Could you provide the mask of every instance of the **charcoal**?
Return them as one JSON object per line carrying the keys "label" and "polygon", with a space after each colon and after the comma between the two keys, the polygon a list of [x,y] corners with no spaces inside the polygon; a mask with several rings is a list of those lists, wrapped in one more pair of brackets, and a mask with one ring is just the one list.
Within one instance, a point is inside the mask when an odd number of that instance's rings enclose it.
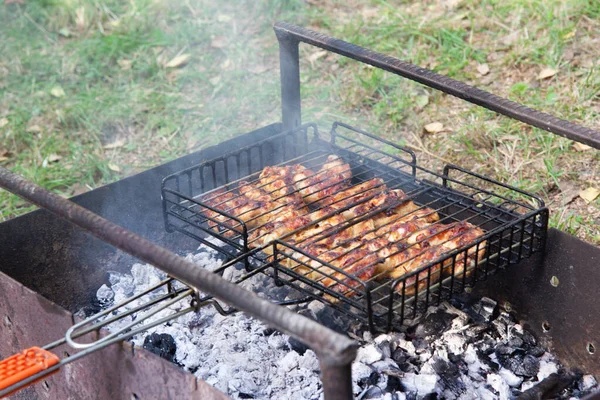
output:
{"label": "charcoal", "polygon": [[438,398],[438,394],[434,392],[427,394],[424,396],[423,396],[422,400],[437,400]]}
{"label": "charcoal", "polygon": [[455,365],[444,361],[444,360],[439,359],[434,362],[433,367],[435,371],[440,377],[442,385],[444,389],[449,390],[454,394],[460,394],[464,393],[465,389],[464,383],[460,379],[461,374],[458,367]]}
{"label": "charcoal", "polygon": [[514,354],[510,356],[497,357],[501,365],[515,374],[515,375],[525,377],[533,377],[537,375],[539,368],[540,363],[539,359],[533,356],[529,355]]}
{"label": "charcoal", "polygon": [[114,291],[105,284],[104,284],[97,290],[96,295],[96,297],[98,302],[100,306],[105,307],[111,305],[113,302],[115,295]]}
{"label": "charcoal", "polygon": [[486,297],[482,297],[478,302],[474,304],[471,308],[474,312],[486,322],[489,322],[492,318],[496,310],[497,306],[497,302],[491,299]]}
{"label": "charcoal", "polygon": [[579,386],[581,391],[587,391],[597,386],[598,384],[594,376],[590,375],[585,375],[581,377],[580,384]]}
{"label": "charcoal", "polygon": [[383,356],[383,358],[391,358],[391,346],[389,341],[385,340],[378,343],[378,347],[381,352]]}
{"label": "charcoal", "polygon": [[390,375],[389,374],[386,388],[386,392],[390,392],[393,393],[397,391],[401,391],[402,387],[402,386],[401,382],[399,378],[395,376]]}
{"label": "charcoal", "polygon": [[417,325],[414,333],[416,337],[424,338],[432,336],[438,336],[450,328],[452,322],[456,317],[456,315],[448,313],[442,310],[436,310],[436,311],[428,313],[422,322]]}
{"label": "charcoal", "polygon": [[359,400],[362,399],[366,399],[364,400],[371,399],[380,399],[384,394],[383,390],[380,387],[376,386],[372,386],[369,388],[358,397]]}
{"label": "charcoal", "polygon": [[496,346],[495,351],[495,352],[499,357],[502,356],[510,355],[518,351],[520,349],[507,345],[500,344]]}
{"label": "charcoal", "polygon": [[531,388],[522,393],[516,400],[531,400],[538,399],[555,398],[559,393],[573,382],[575,378],[575,375],[571,373],[564,373],[562,374],[554,373],[549,376]]}
{"label": "charcoal", "polygon": [[527,350],[527,354],[529,354],[536,357],[541,357],[545,352],[544,348],[543,348],[539,346],[534,346],[536,347],[531,347]]}
{"label": "charcoal", "polygon": [[238,392],[238,397],[242,399],[253,399],[255,398],[254,395],[241,392]]}
{"label": "charcoal", "polygon": [[383,355],[377,346],[373,344],[369,344],[358,349],[356,360],[365,364],[372,364],[377,361],[381,360]]}
{"label": "charcoal", "polygon": [[523,341],[526,345],[531,346],[535,346],[537,345],[537,341],[533,334],[526,330],[524,330],[522,336]]}
{"label": "charcoal", "polygon": [[524,344],[524,343],[523,339],[518,336],[513,336],[509,339],[508,344],[509,346],[515,348],[521,348]]}
{"label": "charcoal", "polygon": [[300,355],[304,355],[306,351],[310,348],[300,341],[292,337],[289,337],[288,342],[292,350],[296,352]]}
{"label": "charcoal", "polygon": [[368,377],[362,379],[358,382],[361,387],[364,387],[376,385],[379,382],[380,376],[376,371],[372,371]]}
{"label": "charcoal", "polygon": [[396,348],[393,352],[391,356],[392,359],[399,365],[404,363],[408,360],[409,356],[406,351],[400,348]]}
{"label": "charcoal", "polygon": [[169,361],[173,362],[175,357],[176,349],[176,344],[174,339],[171,335],[163,333],[163,334],[153,333],[146,337],[144,341],[143,348]]}

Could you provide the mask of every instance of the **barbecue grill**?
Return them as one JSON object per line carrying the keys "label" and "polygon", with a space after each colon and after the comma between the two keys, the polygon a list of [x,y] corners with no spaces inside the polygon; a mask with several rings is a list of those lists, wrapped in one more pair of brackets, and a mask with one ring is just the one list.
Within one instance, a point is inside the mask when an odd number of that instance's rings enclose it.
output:
{"label": "barbecue grill", "polygon": [[[46,396],[99,393],[104,397],[118,397],[125,392],[143,398],[162,393],[166,396],[216,398],[222,395],[205,384],[138,349],[134,351],[124,343],[117,349],[110,345],[136,333],[135,329],[109,333],[97,330],[112,320],[95,323],[99,315],[75,325],[70,313],[90,304],[91,292],[101,284],[106,269],[124,270],[131,262],[130,254],[162,269],[171,276],[158,285],[170,288],[165,296],[136,311],[141,318],[156,311],[157,304],[169,304],[182,298],[190,298],[189,311],[212,304],[225,314],[242,310],[307,343],[319,354],[325,398],[351,398],[349,366],[356,348],[350,339],[252,294],[218,276],[237,262],[245,263],[247,273],[239,280],[261,273],[368,325],[373,330],[389,330],[419,316],[426,307],[474,285],[473,290],[510,303],[525,322],[550,346],[567,366],[576,366],[595,374],[599,373],[596,353],[599,307],[593,297],[600,250],[555,229],[547,229],[548,212],[540,198],[452,165],[439,174],[419,166],[413,152],[339,121],[325,134],[314,124],[301,124],[298,44],[302,42],[328,50],[408,78],[540,128],[600,148],[600,133],[544,114],[401,61],[290,24],[279,23],[274,26],[280,45],[283,121],[118,182],[68,200],[55,196],[7,171],[0,169],[0,185],[45,209],[0,224],[0,240],[5,244],[0,250],[3,322],[0,333],[6,340],[0,346],[3,358],[34,344],[51,343],[43,349],[53,349],[54,357],[41,350],[32,350],[15,359],[9,370],[25,369],[28,357],[45,360],[0,390],[0,397],[43,378],[45,383],[16,394],[27,398],[39,393]],[[336,291],[321,282],[335,266],[304,252],[284,237],[258,248],[251,248],[249,229],[240,218],[218,209],[212,210],[237,223],[232,226],[212,221],[203,211],[212,207],[204,197],[217,189],[232,190],[241,179],[252,181],[265,166],[301,163],[313,168],[333,153],[351,165],[355,185],[372,178],[381,178],[388,187],[399,188],[419,206],[435,210],[444,222],[467,220],[485,231],[481,238],[395,280],[363,280],[346,272]],[[216,274],[207,273],[152,242],[177,251],[191,250],[199,241],[219,250],[229,259]],[[322,279],[310,279],[296,268],[289,267],[291,261],[320,272]],[[162,199],[137,196],[132,186],[162,192]],[[485,254],[471,266],[465,261],[472,250]],[[449,273],[437,280],[435,266],[441,263]],[[153,374],[181,384],[156,384]],[[100,241],[69,225],[66,220],[94,234]],[[343,226],[356,224],[372,215],[365,214]],[[173,288],[173,278],[185,283],[187,288]],[[115,312],[120,319],[119,304],[99,317]],[[65,373],[46,378],[64,365]],[[298,254],[311,258],[318,266],[304,261]],[[207,235],[220,239],[224,245],[216,245]],[[74,340],[82,336],[88,340],[87,345]],[[490,276],[512,264],[506,272]],[[137,204],[124,210],[120,204]],[[142,228],[137,220],[149,221]],[[117,221],[130,232],[110,222]]]}

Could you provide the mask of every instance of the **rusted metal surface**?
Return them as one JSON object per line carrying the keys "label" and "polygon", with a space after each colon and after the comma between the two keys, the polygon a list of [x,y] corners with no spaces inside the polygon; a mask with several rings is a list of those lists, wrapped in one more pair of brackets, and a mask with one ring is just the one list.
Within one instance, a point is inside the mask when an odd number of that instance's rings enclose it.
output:
{"label": "rusted metal surface", "polygon": [[[578,369],[600,377],[600,303],[597,298],[598,288],[600,281],[600,249],[556,229],[549,229],[545,254],[538,254],[506,272],[494,276],[487,284],[475,286],[474,294],[490,296],[502,303],[508,302],[520,320],[534,332],[538,338],[552,349],[562,363],[569,367]],[[587,350],[590,343],[597,350],[593,355]]]}
{"label": "rusted metal surface", "polygon": [[298,60],[298,42],[306,43],[347,57],[373,66],[420,83],[499,113],[564,137],[581,142],[600,149],[600,132],[569,122],[492,94],[475,87],[392,57],[316,32],[284,22],[277,22],[274,27],[280,46],[283,121],[284,129],[296,128],[301,122],[300,91]]}
{"label": "rusted metal surface", "polygon": [[[41,382],[14,394],[10,399],[63,399],[74,398],[115,399],[119,398],[128,399],[135,393],[140,399],[154,398],[169,399],[211,399],[220,400],[229,398],[203,381],[197,381],[193,375],[186,373],[173,364],[143,349],[136,348],[134,353],[131,343],[122,343],[111,346],[63,367],[59,373],[51,376]],[[4,358],[32,345],[47,343],[60,338],[73,323],[72,314],[0,272],[0,339],[0,358]],[[52,351],[63,359],[66,355],[64,351],[71,351],[65,345]]]}
{"label": "rusted metal surface", "polygon": [[[173,277],[217,298],[263,321],[269,325],[303,342],[313,349],[320,359],[327,360],[322,365],[337,367],[350,364],[355,357],[357,345],[354,341],[312,320],[294,313],[286,308],[278,306],[206,270],[197,267],[197,265],[107,220],[68,200],[24,179],[20,176],[0,167],[0,186],[13,193],[49,211],[91,233],[100,239],[130,254],[163,270]],[[351,398],[352,390],[349,378],[342,381],[329,380],[322,383],[329,393],[338,392],[341,398]]]}

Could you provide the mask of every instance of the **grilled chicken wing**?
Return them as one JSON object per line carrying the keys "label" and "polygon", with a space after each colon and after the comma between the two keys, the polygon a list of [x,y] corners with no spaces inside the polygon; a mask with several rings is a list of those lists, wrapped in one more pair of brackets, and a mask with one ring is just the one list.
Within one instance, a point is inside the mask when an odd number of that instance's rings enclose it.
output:
{"label": "grilled chicken wing", "polygon": [[440,220],[438,214],[430,208],[419,206],[409,199],[402,190],[397,189],[395,190],[390,190],[383,194],[384,200],[380,207],[386,209],[374,217],[374,222],[377,227],[382,227],[391,223],[407,221],[415,219],[422,219],[429,223]]}
{"label": "grilled chicken wing", "polygon": [[251,199],[232,190],[222,189],[211,193],[202,199],[202,202],[213,209],[203,207],[201,213],[207,217],[209,227],[217,231],[222,231],[225,236],[230,237],[235,235],[243,229],[241,225],[238,221],[223,214],[227,213],[239,219],[245,223],[248,229],[257,225],[255,218],[262,212],[260,208],[264,207],[264,203]]}

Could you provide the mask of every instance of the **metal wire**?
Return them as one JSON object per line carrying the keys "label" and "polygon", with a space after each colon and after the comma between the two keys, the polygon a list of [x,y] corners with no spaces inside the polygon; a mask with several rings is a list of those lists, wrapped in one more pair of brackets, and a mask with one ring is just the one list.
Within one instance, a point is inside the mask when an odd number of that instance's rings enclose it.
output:
{"label": "metal wire", "polygon": [[[234,245],[235,255],[243,258],[246,249],[255,248],[247,253],[255,255],[262,250],[273,256],[263,260],[263,266],[273,266],[271,275],[298,290],[370,325],[372,329],[391,329],[392,321],[418,315],[418,308],[446,298],[507,265],[540,250],[543,246],[547,219],[547,211],[542,200],[528,193],[454,166],[447,166],[442,174],[418,166],[413,152],[392,144],[397,154],[382,150],[391,143],[337,121],[330,132],[329,140],[325,140],[313,124],[271,138],[165,178],[163,185],[165,220],[169,227],[203,241],[203,235],[207,234]],[[411,217],[411,213],[439,215],[438,223],[449,225],[389,254],[393,257],[411,248],[417,249],[413,255],[391,269],[401,268],[425,253],[429,241],[451,229],[451,222],[467,221],[469,229],[459,234],[483,231],[476,240],[455,249],[449,249],[441,256],[397,279],[384,278],[385,270],[363,279],[358,278],[363,272],[375,269],[380,259],[365,263],[351,273],[337,263],[357,250],[338,243],[316,256],[305,251],[315,244],[356,226],[383,212],[392,210],[408,202],[416,203],[416,208],[402,215],[395,214],[384,225],[362,231],[361,235],[376,239],[383,238],[385,228]],[[256,222],[290,204],[293,196],[308,196],[340,184],[339,180],[327,180],[327,169],[320,168],[332,153],[350,164],[352,172],[352,184],[347,192],[338,192],[335,202],[304,202],[308,208],[304,215],[313,217],[320,211],[319,217],[297,229],[285,232],[273,243],[262,243],[266,228]],[[273,182],[258,177],[267,165],[283,167],[300,163],[314,172],[320,181],[309,181],[313,186],[303,187],[303,180],[289,183],[292,189],[281,195],[278,188],[267,190]],[[315,235],[298,241],[297,234],[355,208],[378,197],[378,187],[387,191],[399,189],[405,194],[395,203],[387,203],[364,214],[354,215],[337,225],[317,228]],[[237,191],[246,183],[283,203],[272,208],[264,207],[244,221],[236,215],[234,203],[242,195]],[[260,157],[252,168],[239,170],[240,160],[257,153]],[[381,179],[383,183],[357,190],[351,188],[373,179]],[[440,248],[458,236],[451,236],[435,244]],[[450,175],[454,170],[468,177],[469,181]],[[285,146],[287,142],[303,143],[296,148]],[[322,258],[332,251],[336,252],[335,257]],[[177,188],[186,187],[187,193],[180,193]],[[207,215],[206,210],[211,210],[214,215]],[[262,267],[263,274],[271,270]]]}

